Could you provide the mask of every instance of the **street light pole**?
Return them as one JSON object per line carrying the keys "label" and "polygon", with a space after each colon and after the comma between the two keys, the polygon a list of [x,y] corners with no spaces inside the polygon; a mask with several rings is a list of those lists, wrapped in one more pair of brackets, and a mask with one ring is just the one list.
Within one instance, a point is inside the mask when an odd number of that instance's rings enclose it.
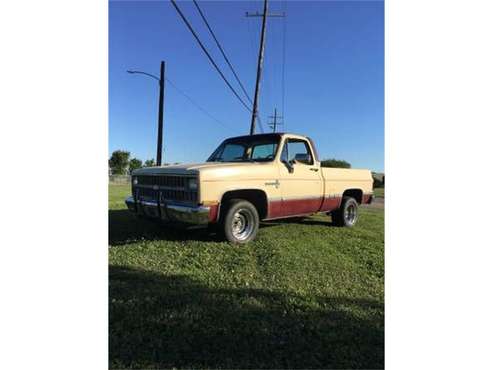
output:
{"label": "street light pole", "polygon": [[165,70],[165,62],[161,60],[159,87],[160,85],[159,100],[159,104],[158,127],[157,150],[156,162],[158,167],[162,165],[162,153],[163,131],[163,122],[164,100],[164,92]]}
{"label": "street light pole", "polygon": [[160,76],[159,78],[156,76],[145,72],[139,71],[128,70],[127,72],[131,74],[142,74],[151,77],[155,79],[159,82],[159,101],[158,124],[157,152],[156,158],[156,162],[157,166],[162,166],[162,158],[163,126],[164,104],[165,71],[165,62],[161,60],[160,72]]}

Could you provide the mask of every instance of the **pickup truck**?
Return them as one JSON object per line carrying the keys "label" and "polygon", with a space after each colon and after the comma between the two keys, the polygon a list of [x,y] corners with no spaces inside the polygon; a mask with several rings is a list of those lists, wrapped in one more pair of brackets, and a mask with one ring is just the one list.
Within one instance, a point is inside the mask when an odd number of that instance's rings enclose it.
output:
{"label": "pickup truck", "polygon": [[240,244],[249,242],[257,236],[260,221],[305,216],[320,213],[331,215],[333,225],[351,227],[356,224],[358,217],[358,205],[372,202],[373,179],[370,170],[330,168],[321,167],[312,139],[300,135],[285,133],[271,133],[235,137],[224,140],[204,163],[142,168],[132,172],[132,195],[125,199],[128,209],[141,216],[161,219],[166,222],[194,225],[213,225],[231,242]]}

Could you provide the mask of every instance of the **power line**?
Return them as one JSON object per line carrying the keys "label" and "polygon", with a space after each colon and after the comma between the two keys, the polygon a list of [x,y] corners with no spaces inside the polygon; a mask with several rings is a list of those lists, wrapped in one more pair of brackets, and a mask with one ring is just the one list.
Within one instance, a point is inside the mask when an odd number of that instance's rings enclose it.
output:
{"label": "power line", "polygon": [[195,5],[203,20],[217,45],[223,56],[226,62],[230,68],[236,80],[240,86],[243,92],[247,98],[250,102],[252,105],[252,101],[234,69],[228,58],[225,53],[221,45],[210,26],[206,18],[198,4],[196,0],[192,0]]}
{"label": "power line", "polygon": [[175,0],[171,0],[171,2],[182,19],[198,43],[199,45],[215,68],[229,88],[246,109],[250,112],[252,111],[250,108],[243,100],[236,91],[231,85],[217,65],[205,47],[200,40],[198,36],[186,18],[177,5]]}
{"label": "power line", "polygon": [[216,118],[212,115],[206,110],[197,103],[189,96],[179,88],[170,80],[166,77],[166,81],[178,92],[183,96],[193,105],[213,120],[224,127],[230,130],[235,131],[230,126],[225,124]]}

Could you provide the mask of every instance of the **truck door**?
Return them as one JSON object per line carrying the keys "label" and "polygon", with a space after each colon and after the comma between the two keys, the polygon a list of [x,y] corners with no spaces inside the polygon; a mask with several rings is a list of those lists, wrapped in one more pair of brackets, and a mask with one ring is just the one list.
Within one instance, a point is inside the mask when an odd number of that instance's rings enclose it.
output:
{"label": "truck door", "polygon": [[310,145],[307,140],[296,138],[286,138],[281,154],[280,175],[280,186],[282,198],[282,205],[281,207],[283,216],[290,216],[306,214],[316,212],[320,209],[323,199],[323,184],[321,172]]}

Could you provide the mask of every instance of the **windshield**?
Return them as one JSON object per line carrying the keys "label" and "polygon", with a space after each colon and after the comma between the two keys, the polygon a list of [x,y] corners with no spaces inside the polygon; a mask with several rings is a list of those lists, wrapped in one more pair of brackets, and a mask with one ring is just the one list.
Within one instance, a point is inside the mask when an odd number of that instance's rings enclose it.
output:
{"label": "windshield", "polygon": [[276,154],[280,139],[279,135],[268,134],[264,135],[256,135],[233,138],[225,140],[212,154],[207,161],[210,162],[251,162],[256,161],[261,162],[272,161]]}

